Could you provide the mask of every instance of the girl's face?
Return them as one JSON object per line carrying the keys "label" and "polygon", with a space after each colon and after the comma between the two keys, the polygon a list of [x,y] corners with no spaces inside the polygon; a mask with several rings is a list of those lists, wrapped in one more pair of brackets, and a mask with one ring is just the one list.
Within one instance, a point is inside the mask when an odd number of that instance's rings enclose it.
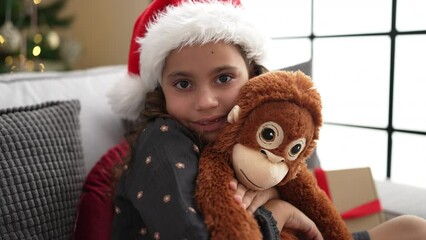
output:
{"label": "girl's face", "polygon": [[218,132],[226,122],[228,113],[234,105],[240,88],[248,81],[249,77],[248,67],[238,48],[234,45],[221,42],[204,44],[203,45],[187,46],[179,50],[175,50],[170,53],[166,60],[162,76],[162,81],[161,85],[166,99],[166,106],[168,113],[190,129],[198,134],[205,140],[209,142],[215,139]]}

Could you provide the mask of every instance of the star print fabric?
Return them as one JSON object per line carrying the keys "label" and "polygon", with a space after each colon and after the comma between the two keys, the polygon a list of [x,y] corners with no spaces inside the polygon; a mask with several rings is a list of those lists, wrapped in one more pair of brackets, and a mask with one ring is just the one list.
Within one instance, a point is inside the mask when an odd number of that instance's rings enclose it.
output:
{"label": "star print fabric", "polygon": [[201,144],[193,134],[177,122],[167,118],[158,118],[147,126],[145,130],[139,137],[133,153],[133,158],[128,169],[124,172],[116,188],[115,207],[115,212],[112,235],[112,239],[208,239],[208,233],[200,214],[198,214],[194,197],[195,182],[200,154]]}

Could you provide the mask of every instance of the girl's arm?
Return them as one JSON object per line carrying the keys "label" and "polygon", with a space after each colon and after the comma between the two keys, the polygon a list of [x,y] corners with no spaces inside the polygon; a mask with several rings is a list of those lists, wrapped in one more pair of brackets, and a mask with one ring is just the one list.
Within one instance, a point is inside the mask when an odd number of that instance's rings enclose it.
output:
{"label": "girl's arm", "polygon": [[288,229],[292,229],[303,234],[304,238],[305,239],[322,240],[323,238],[321,234],[316,226],[312,220],[310,219],[294,206],[282,200],[278,199],[273,199],[266,202],[265,206],[272,214],[277,223],[277,228],[281,230],[283,227]]}
{"label": "girl's arm", "polygon": [[294,206],[280,199],[276,188],[271,188],[261,191],[250,190],[244,187],[244,185],[238,183],[235,178],[230,184],[231,189],[235,190],[235,200],[244,208],[252,214],[261,206],[265,206],[271,213],[276,222],[277,229],[282,231],[283,227],[301,232],[307,239],[316,239],[320,240],[323,239],[319,231],[314,222]]}
{"label": "girl's arm", "polygon": [[146,232],[155,238],[158,236],[162,239],[208,239],[208,233],[202,218],[197,212],[194,198],[195,178],[196,178],[200,146],[196,144],[195,140],[189,132],[174,121],[169,119],[158,119],[142,133],[135,148],[134,157],[129,167],[125,182],[127,196],[146,226]]}

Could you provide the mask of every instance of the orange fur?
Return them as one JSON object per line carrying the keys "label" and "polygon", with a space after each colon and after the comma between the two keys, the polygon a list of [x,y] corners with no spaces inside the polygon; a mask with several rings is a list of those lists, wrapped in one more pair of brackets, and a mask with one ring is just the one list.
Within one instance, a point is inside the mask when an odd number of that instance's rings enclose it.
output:
{"label": "orange fur", "polygon": [[[212,239],[263,239],[255,219],[239,206],[233,198],[234,192],[229,188],[229,184],[234,175],[234,171],[231,163],[233,146],[238,143],[253,149],[260,149],[255,139],[257,126],[268,119],[273,119],[282,126],[285,131],[285,136],[280,147],[271,150],[272,153],[281,156],[286,154],[288,144],[302,135],[306,140],[306,146],[297,158],[291,161],[285,160],[289,169],[287,174],[277,187],[281,198],[295,206],[313,220],[323,235],[324,239],[351,239],[351,235],[340,215],[323,191],[319,189],[314,178],[307,168],[305,162],[315,148],[322,122],[320,94],[313,88],[312,81],[300,71],[296,72],[277,71],[264,74],[252,79],[242,87],[237,102],[241,109],[239,120],[234,123],[225,125],[215,141],[207,146],[203,151],[199,163],[199,173],[197,177],[196,192],[195,196],[200,210],[203,215]],[[284,229],[281,234],[281,239],[297,239],[295,232]]]}

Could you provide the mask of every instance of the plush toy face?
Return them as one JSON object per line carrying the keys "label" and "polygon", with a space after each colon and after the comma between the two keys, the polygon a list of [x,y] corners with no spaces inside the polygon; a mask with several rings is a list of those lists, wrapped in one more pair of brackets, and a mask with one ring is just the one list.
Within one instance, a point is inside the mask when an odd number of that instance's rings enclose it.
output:
{"label": "plush toy face", "polygon": [[[246,119],[240,131],[239,137],[232,149],[232,163],[237,179],[248,188],[256,190],[263,190],[284,182],[284,180],[287,175],[286,181],[295,178],[301,166],[305,165],[305,158],[299,157],[304,152],[305,148],[312,140],[315,127],[311,115],[306,109],[288,101],[274,101],[272,102],[267,102],[253,109]],[[239,114],[237,105],[231,112],[228,119],[231,123],[238,120]]]}

